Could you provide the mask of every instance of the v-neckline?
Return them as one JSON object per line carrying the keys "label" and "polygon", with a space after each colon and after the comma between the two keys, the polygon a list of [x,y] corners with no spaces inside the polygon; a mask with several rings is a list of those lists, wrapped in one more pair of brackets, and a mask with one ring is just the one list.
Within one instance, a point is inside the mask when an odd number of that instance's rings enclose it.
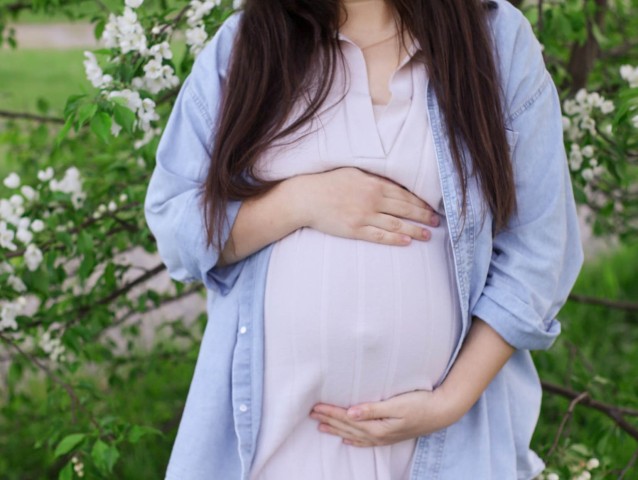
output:
{"label": "v-neckline", "polygon": [[[357,58],[353,59],[360,64],[352,67],[363,77],[354,88],[346,97],[346,103],[356,111],[366,112],[351,119],[348,126],[353,157],[388,158],[391,154],[405,129],[405,125],[412,110],[412,101],[408,107],[401,124],[389,148],[384,147],[383,140],[380,129],[380,125],[383,121],[383,115],[387,110],[397,106],[397,102],[407,100],[392,89],[396,76],[412,58],[418,49],[418,41],[410,45],[408,52],[403,58],[399,65],[393,72],[388,82],[391,93],[390,100],[384,106],[384,111],[377,122],[372,101],[366,60],[363,52],[360,47],[344,34],[339,31],[339,38],[351,44],[355,50]],[[414,65],[409,67],[409,76],[406,80],[412,82],[412,90],[414,90]]]}

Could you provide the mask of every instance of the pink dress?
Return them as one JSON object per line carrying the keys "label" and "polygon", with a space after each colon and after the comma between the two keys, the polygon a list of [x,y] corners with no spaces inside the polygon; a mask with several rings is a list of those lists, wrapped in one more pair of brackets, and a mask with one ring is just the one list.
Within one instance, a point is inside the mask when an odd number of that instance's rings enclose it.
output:
{"label": "pink dress", "polygon": [[[389,178],[423,198],[442,215],[440,227],[430,227],[432,238],[428,241],[413,240],[409,246],[391,246],[333,236],[308,228],[301,228],[275,243],[270,259],[265,292],[265,369],[262,419],[250,480],[408,480],[416,438],[387,446],[362,448],[343,444],[340,437],[318,431],[319,422],[307,416],[318,401],[345,407],[358,403],[381,400],[416,389],[431,390],[441,376],[460,333],[461,320],[451,247],[446,226],[432,135],[429,125],[426,98],[427,74],[424,66],[410,59],[417,47],[413,47],[390,79],[391,101],[387,106],[372,106],[363,51],[353,42],[341,34],[347,72],[341,69],[320,115],[320,127],[297,143],[273,146],[258,162],[258,173],[267,178],[286,178],[294,175],[320,172],[344,166],[353,166]],[[341,96],[349,74],[351,86],[344,100],[327,110]]]}

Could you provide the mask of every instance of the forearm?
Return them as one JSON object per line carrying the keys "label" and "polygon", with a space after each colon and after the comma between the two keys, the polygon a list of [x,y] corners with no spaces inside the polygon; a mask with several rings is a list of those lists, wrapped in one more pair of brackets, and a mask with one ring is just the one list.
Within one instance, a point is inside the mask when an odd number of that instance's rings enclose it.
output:
{"label": "forearm", "polygon": [[300,190],[300,177],[292,177],[281,182],[263,195],[244,200],[239,209],[228,240],[223,248],[217,265],[222,266],[237,262],[266,246],[282,238],[303,226],[303,220],[300,202],[298,197]]}
{"label": "forearm", "polygon": [[455,362],[444,381],[438,388],[440,394],[444,395],[449,406],[453,411],[454,418],[460,419],[476,402],[492,380],[501,369],[516,349],[508,343],[491,327],[478,317],[474,317],[469,331]]}

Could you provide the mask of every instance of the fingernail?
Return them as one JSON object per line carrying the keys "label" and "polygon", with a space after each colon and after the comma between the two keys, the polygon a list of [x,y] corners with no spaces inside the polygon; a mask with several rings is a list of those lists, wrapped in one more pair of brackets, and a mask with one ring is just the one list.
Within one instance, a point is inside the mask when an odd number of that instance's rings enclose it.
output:
{"label": "fingernail", "polygon": [[405,243],[409,243],[411,241],[411,237],[407,235],[402,235],[401,237],[404,242]]}
{"label": "fingernail", "polygon": [[424,239],[429,239],[430,237],[430,232],[428,230],[424,229],[422,229],[422,235]]}
{"label": "fingernail", "polygon": [[432,219],[432,225],[434,226],[438,226],[440,224],[440,220],[438,216],[434,215]]}
{"label": "fingernail", "polygon": [[354,408],[347,410],[347,415],[351,418],[356,419],[360,418],[361,415],[361,411],[358,409]]}

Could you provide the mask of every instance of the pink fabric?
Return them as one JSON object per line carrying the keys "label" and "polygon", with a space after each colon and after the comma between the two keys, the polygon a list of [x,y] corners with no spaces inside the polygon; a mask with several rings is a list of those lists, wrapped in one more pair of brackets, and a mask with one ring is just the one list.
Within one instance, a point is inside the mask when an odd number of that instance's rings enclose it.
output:
{"label": "pink fabric", "polygon": [[[461,321],[451,247],[443,215],[440,227],[432,228],[432,239],[426,242],[415,240],[408,246],[389,246],[328,235],[309,228],[301,228],[275,243],[270,259],[265,296],[265,368],[263,413],[250,480],[322,479],[327,480],[408,480],[416,438],[391,445],[365,448],[344,445],[339,437],[318,431],[318,422],[308,416],[313,405],[321,401],[344,407],[366,401],[376,401],[416,389],[431,389],[443,372],[459,334]],[[426,104],[427,75],[424,65],[409,60],[417,47],[412,48],[390,80],[392,98],[388,106],[372,107],[363,52],[350,40],[341,34],[347,71],[341,71],[320,116],[319,128],[298,143],[273,147],[258,161],[258,173],[267,178],[284,178],[299,174],[319,172],[343,166],[354,166],[389,178],[411,190],[444,215],[439,179]],[[344,100],[331,109],[326,108],[339,99],[348,72],[351,86]]]}

